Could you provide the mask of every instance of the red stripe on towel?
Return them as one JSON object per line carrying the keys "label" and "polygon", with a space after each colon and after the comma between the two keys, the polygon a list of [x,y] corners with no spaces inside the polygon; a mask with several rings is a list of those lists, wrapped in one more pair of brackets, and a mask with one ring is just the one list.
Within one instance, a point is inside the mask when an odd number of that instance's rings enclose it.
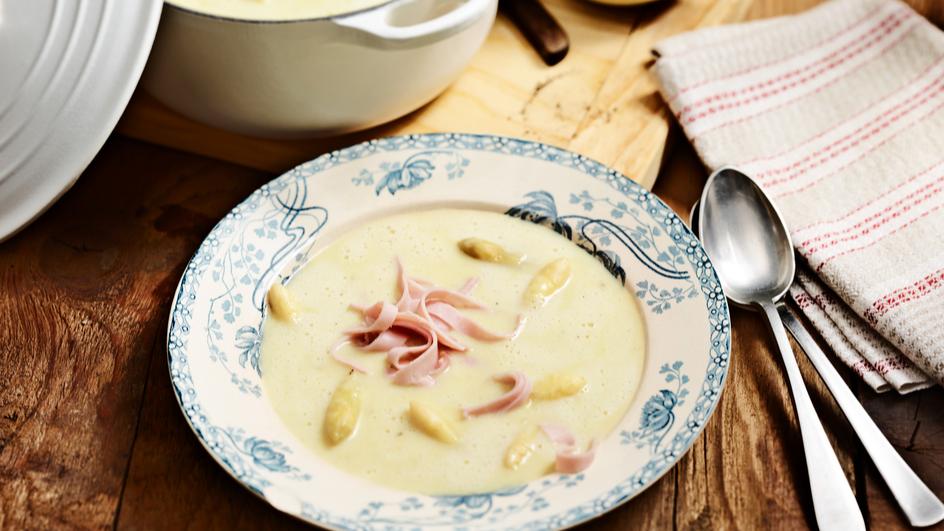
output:
{"label": "red stripe on towel", "polygon": [[[814,72],[790,82],[754,95],[710,107],[695,114],[682,110],[677,113],[683,125],[691,124],[720,112],[739,108],[749,104],[767,99],[772,96],[790,91],[795,88],[803,86],[818,78],[822,75],[839,67],[867,51],[880,43],[896,29],[903,24],[907,17],[901,17],[874,38],[868,41],[852,52],[834,61],[823,66]],[[903,39],[909,33],[904,33],[883,50],[879,56],[885,53],[892,47]]]}
{"label": "red stripe on towel", "polygon": [[920,178],[944,164],[943,160],[929,167],[919,173],[912,176],[899,184],[864,203],[855,207],[838,217],[805,225],[794,230],[792,234],[796,235],[815,227],[837,223],[844,220],[882,200],[890,195]]}
{"label": "red stripe on towel", "polygon": [[865,313],[866,320],[874,326],[880,317],[895,308],[904,304],[918,300],[930,293],[944,286],[944,267],[909,286],[900,288],[876,300]]}
{"label": "red stripe on towel", "polygon": [[[856,162],[862,159],[883,147],[889,142],[895,138],[894,134],[869,149],[861,153],[857,159],[850,161],[843,166],[828,174],[810,181],[798,188],[777,193],[772,193],[773,199],[778,199],[804,191],[825,180],[843,171]],[[909,126],[913,125],[933,114],[944,107],[944,100],[930,111],[914,121]],[[856,147],[859,143],[854,143],[850,147]]]}
{"label": "red stripe on towel", "polygon": [[[887,109],[849,133],[825,145],[807,153],[803,158],[778,167],[771,167],[755,173],[754,177],[758,179],[771,175],[778,175],[799,168],[817,156],[829,152],[835,147],[854,137],[871,126],[877,121],[886,118],[902,107],[912,104],[910,110],[916,106],[914,99],[904,99],[893,106]],[[944,60],[944,55],[939,60],[931,64],[921,75],[902,86],[897,88],[889,95],[882,96],[878,100],[865,107],[841,123],[827,129],[812,138],[773,156],[754,159],[740,164],[744,166],[780,158],[808,144],[813,144],[818,140],[860,118],[882,101],[901,93],[907,92],[914,86],[919,83],[927,72],[940,65]],[[925,94],[944,82],[944,72],[919,90],[919,94]]]}
{"label": "red stripe on towel", "polygon": [[[939,81],[934,84],[938,86],[929,93],[925,93],[920,100],[914,101],[912,105],[896,115],[888,117],[890,113],[885,113],[877,118],[880,119],[889,118],[878,125],[868,124],[862,128],[873,127],[867,133],[855,139],[838,150],[833,152],[827,156],[822,157],[818,161],[787,176],[766,180],[761,177],[771,173],[763,172],[756,177],[766,186],[773,187],[788,183],[804,175],[808,172],[826,163],[842,154],[855,148],[862,142],[883,133],[891,126],[912,112],[919,109],[934,98],[944,93],[944,83],[939,82],[944,79],[943,76]],[[840,143],[836,142],[830,148]],[[921,119],[926,118],[925,114]],[[872,153],[870,151],[863,154]]]}
{"label": "red stripe on towel", "polygon": [[837,258],[868,248],[884,239],[897,233],[918,221],[939,210],[942,205],[938,205],[930,210],[925,212],[885,235],[855,248],[848,249],[824,259],[815,269],[817,273],[821,272],[825,265]]}
{"label": "red stripe on towel", "polygon": [[[851,25],[828,37],[814,46],[809,50],[798,50],[797,52],[786,57],[774,60],[758,65],[718,78],[705,80],[681,89],[668,102],[673,103],[682,95],[710,83],[727,80],[736,77],[748,74],[752,72],[773,66],[780,63],[784,63],[811,50],[817,50],[824,47],[851,32],[858,27],[868,22],[884,5],[878,5],[857,21]],[[743,40],[743,35],[737,35],[729,40],[711,44],[714,46],[737,40],[738,41]],[[695,48],[672,57],[680,57],[697,50],[698,52],[702,48]]]}
{"label": "red stripe on towel", "polygon": [[[915,207],[931,199],[944,189],[944,177],[928,184],[880,212],[863,220],[856,224],[841,231],[828,232],[806,241],[797,246],[799,252],[805,256],[810,256],[843,242],[856,240],[862,237],[868,237],[871,232],[901,217]],[[814,246],[816,242],[828,237],[846,233],[862,227],[878,217],[890,213],[891,214],[864,228],[858,233],[843,237],[834,238]],[[923,192],[927,192],[915,200],[911,200]]]}
{"label": "red stripe on towel", "polygon": [[[870,37],[876,33],[880,34],[863,45],[862,40],[851,41],[842,47],[827,54],[817,57],[805,65],[788,71],[779,73],[775,77],[758,81],[744,88],[716,93],[687,104],[678,110],[678,114],[685,114],[694,109],[716,101],[721,101],[732,97],[755,92],[762,89],[774,86],[781,82],[789,80],[818,66],[825,62],[827,67],[821,68],[805,79],[808,81],[859,55],[873,46],[899,26],[908,18],[909,12],[901,12],[891,14],[877,24],[866,33],[863,38]],[[841,54],[856,45],[861,45],[844,57],[833,63],[828,62]]]}

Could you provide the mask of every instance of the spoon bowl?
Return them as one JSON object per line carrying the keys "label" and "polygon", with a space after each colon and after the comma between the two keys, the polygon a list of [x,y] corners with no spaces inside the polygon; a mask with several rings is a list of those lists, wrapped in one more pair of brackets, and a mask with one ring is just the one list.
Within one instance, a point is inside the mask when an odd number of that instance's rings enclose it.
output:
{"label": "spoon bowl", "polygon": [[713,174],[706,185],[700,201],[698,224],[701,231],[701,240],[716,267],[723,288],[728,298],[739,304],[747,305],[780,300],[793,281],[796,267],[792,242],[780,214],[754,181],[746,175],[732,168],[723,168]]}

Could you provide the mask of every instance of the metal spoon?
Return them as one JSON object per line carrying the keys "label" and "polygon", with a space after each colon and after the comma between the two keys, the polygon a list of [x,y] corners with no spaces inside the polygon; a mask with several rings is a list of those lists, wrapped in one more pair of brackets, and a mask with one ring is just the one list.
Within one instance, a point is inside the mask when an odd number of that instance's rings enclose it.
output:
{"label": "metal spoon", "polygon": [[822,530],[865,530],[864,520],[854,495],[810,399],[776,307],[793,281],[795,274],[795,263],[791,239],[779,214],[760,189],[749,177],[731,168],[722,168],[709,177],[701,197],[699,220],[702,242],[716,270],[727,297],[737,304],[760,307],[769,322],[782,356],[800,426],[817,525]]}
{"label": "metal spoon", "polygon": [[[785,303],[777,303],[777,311],[790,333],[806,354],[834,398],[878,470],[908,521],[913,527],[925,527],[944,521],[944,504],[928,487],[894,448],[853,393],[816,341]],[[689,221],[696,236],[698,235],[698,202],[696,201],[689,216]]]}
{"label": "metal spoon", "polygon": [[[881,431],[844,381],[815,340],[789,308],[782,302],[776,305],[781,319],[816,369],[873,461],[911,525],[917,527],[929,526],[944,521],[944,505],[901,457]],[[693,232],[698,236],[699,203],[696,202],[691,211],[690,220]]]}

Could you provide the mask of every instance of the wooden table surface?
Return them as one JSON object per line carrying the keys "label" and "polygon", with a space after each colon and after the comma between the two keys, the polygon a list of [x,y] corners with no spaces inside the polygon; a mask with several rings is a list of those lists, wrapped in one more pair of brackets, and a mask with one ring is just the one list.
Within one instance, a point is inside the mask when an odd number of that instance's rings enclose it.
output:
{"label": "wooden table surface", "polygon": [[[220,217],[273,174],[113,135],[76,185],[56,205],[19,235],[0,245],[0,529],[108,528],[135,529],[303,529],[307,526],[272,509],[233,481],[202,449],[179,411],[168,377],[164,340],[171,296],[189,256]],[[584,529],[799,529],[814,525],[800,438],[782,371],[764,323],[757,314],[737,309],[732,311],[733,351],[727,384],[717,410],[692,448],[668,474],[628,504],[586,525]],[[944,496],[944,392],[940,387],[905,396],[874,394],[844,371],[851,386],[899,451],[939,496]],[[897,529],[907,527],[876,471],[809,364],[801,358],[801,367],[871,529]],[[687,212],[706,176],[688,145],[678,143],[664,166],[654,191],[680,213]]]}

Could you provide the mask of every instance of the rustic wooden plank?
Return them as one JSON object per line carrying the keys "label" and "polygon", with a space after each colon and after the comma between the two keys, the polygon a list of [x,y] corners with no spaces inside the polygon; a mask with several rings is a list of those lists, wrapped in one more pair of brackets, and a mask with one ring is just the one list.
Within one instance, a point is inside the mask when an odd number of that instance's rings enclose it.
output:
{"label": "rustic wooden plank", "polygon": [[323,153],[372,138],[394,134],[401,125],[398,121],[361,133],[316,140],[277,140],[252,138],[214,128],[191,120],[167,108],[140,87],[136,90],[116,129],[127,136],[155,144],[235,163],[267,172],[280,173],[300,163],[311,159]]}
{"label": "rustic wooden plank", "polygon": [[673,468],[654,484],[645,491],[621,507],[599,517],[579,527],[584,530],[606,531],[625,530],[660,530],[673,529],[674,520],[676,480],[677,470]]}
{"label": "rustic wooden plank", "polygon": [[690,0],[685,2],[656,4],[637,8],[639,18],[622,51],[590,106],[589,110],[568,145],[571,149],[618,169],[647,187],[651,187],[659,172],[673,119],[662,102],[655,79],[647,69],[652,61],[651,50],[654,44],[683,30],[717,25],[742,19],[752,0],[731,0],[724,2]]}
{"label": "rustic wooden plank", "polygon": [[[862,393],[862,399],[864,406],[902,456],[938,497],[944,499],[944,414],[944,389],[938,387],[902,397],[891,394],[878,395],[871,392]],[[872,463],[866,459],[863,463],[864,485],[868,501],[870,526],[874,529],[909,529],[908,523],[898,509],[889,491]],[[944,529],[943,523],[933,529]]]}
{"label": "rustic wooden plank", "polygon": [[759,19],[798,13],[820,4],[823,0],[755,0],[748,13],[748,19]]}
{"label": "rustic wooden plank", "polygon": [[[2,469],[0,528],[20,528],[28,522],[42,528],[64,524],[86,527],[112,526],[124,475],[128,470],[117,522],[130,529],[235,528],[305,528],[301,523],[270,508],[230,478],[201,447],[184,420],[171,391],[167,370],[164,337],[171,295],[183,268],[197,245],[220,217],[271,176],[231,165],[121,139],[113,139],[71,193],[39,221],[5,246],[0,261],[22,261],[24,248],[11,246],[22,240],[43,242],[76,219],[83,219],[79,232],[65,243],[91,254],[82,262],[70,253],[58,266],[96,298],[90,316],[130,313],[148,325],[143,332],[128,326],[108,328],[105,340],[75,338],[89,345],[81,351],[59,354],[91,365],[106,352],[100,343],[117,339],[134,343],[135,374],[115,374],[115,379],[134,388],[135,394],[119,403],[113,393],[75,414],[94,418],[96,409],[121,413],[127,427],[126,433],[97,432],[91,441],[72,431],[80,425],[71,419],[55,432],[66,448],[61,452],[49,439],[34,439],[35,433],[8,435],[6,424],[0,424],[3,441],[24,439],[47,454],[77,454],[65,464],[48,464],[82,479],[109,478],[107,495],[99,495],[96,486],[57,476],[49,480],[51,487],[19,493],[24,489],[5,480],[25,482],[39,471]],[[120,275],[97,269],[102,256],[113,256],[121,275],[140,275],[145,278],[123,281],[114,290],[123,292],[130,283],[141,287],[116,300],[98,292],[101,286],[112,286]],[[23,374],[0,347],[0,382],[11,380],[6,374]],[[63,509],[62,501],[70,501],[64,493],[74,493],[97,503]],[[23,419],[14,405],[0,402],[5,419]],[[25,342],[24,358],[40,356],[45,350]],[[5,466],[7,457],[23,459],[8,442],[0,457]],[[47,304],[57,310],[69,307],[70,302],[59,295]],[[91,456],[106,456],[108,468],[88,463]],[[64,382],[77,387],[79,393],[87,393],[82,378]],[[102,235],[117,227],[120,235],[102,242]],[[139,412],[141,417],[132,453],[131,439]],[[40,430],[59,422],[45,415]],[[0,316],[6,317],[7,300],[0,297]],[[0,400],[21,394],[4,388]],[[23,343],[18,335],[2,345]],[[5,275],[0,296],[9,293]],[[144,407],[140,400],[147,380]],[[7,499],[23,501],[7,505]],[[38,498],[45,504],[36,508]]]}
{"label": "rustic wooden plank", "polygon": [[944,25],[944,3],[939,0],[904,0],[920,13],[924,14],[931,22],[939,26]]}
{"label": "rustic wooden plank", "polygon": [[[251,493],[231,477],[212,459],[193,434],[178,406],[167,371],[167,353],[163,340],[155,343],[150,353],[150,368],[145,400],[141,413],[137,437],[121,504],[116,519],[116,529],[128,530],[231,529],[312,529],[308,525],[278,511]],[[160,313],[165,320],[169,309],[169,303]]]}
{"label": "rustic wooden plank", "polygon": [[[208,166],[204,159],[113,138],[74,188],[44,216],[0,248],[0,526],[7,529],[76,526],[97,528],[111,526],[130,452],[152,344],[164,331],[165,322],[160,319],[176,280],[176,268],[191,253],[198,237],[232,204],[219,202],[218,189],[232,189],[236,198],[257,185],[256,173],[234,167],[221,179],[218,162]],[[200,225],[182,237],[176,226],[163,227],[167,208],[180,208],[191,198],[201,204]],[[212,184],[202,197],[185,195],[177,185],[197,175]]]}

